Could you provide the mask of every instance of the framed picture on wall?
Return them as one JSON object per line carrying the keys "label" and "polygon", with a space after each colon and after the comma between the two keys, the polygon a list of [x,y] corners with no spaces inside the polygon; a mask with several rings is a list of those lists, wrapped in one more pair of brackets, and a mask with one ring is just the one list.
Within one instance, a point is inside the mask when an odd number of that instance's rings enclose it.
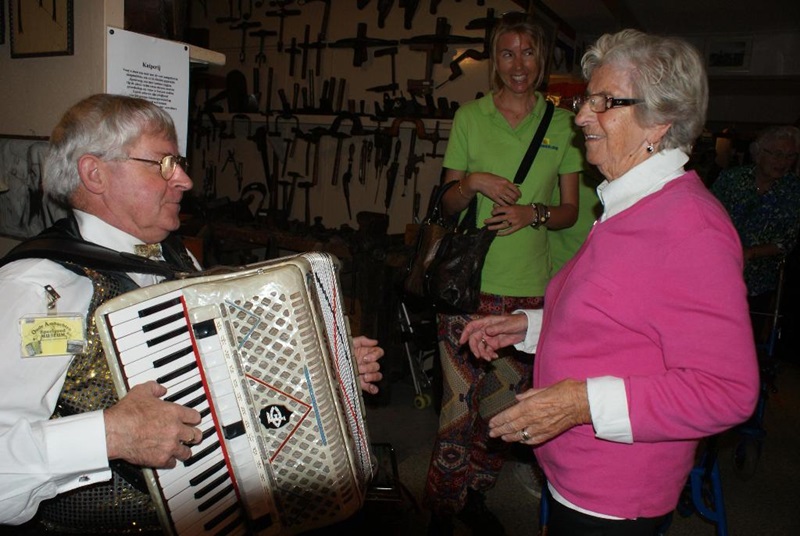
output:
{"label": "framed picture on wall", "polygon": [[8,4],[9,12],[9,24],[10,52],[11,58],[22,58],[48,56],[73,55],[73,0],[9,0]]}
{"label": "framed picture on wall", "polygon": [[712,37],[707,40],[706,45],[706,58],[708,74],[718,74],[742,72],[748,72],[750,68],[750,64],[752,44],[752,36],[734,36],[732,37]]}

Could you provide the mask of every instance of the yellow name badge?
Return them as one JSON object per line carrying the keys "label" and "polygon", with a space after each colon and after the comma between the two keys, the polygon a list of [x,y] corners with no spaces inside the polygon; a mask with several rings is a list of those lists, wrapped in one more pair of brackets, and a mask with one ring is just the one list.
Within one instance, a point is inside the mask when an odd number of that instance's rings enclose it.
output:
{"label": "yellow name badge", "polygon": [[65,315],[29,315],[20,319],[21,352],[24,357],[42,357],[72,354],[76,354],[82,352],[86,344],[84,320],[83,316],[78,314],[67,314]]}

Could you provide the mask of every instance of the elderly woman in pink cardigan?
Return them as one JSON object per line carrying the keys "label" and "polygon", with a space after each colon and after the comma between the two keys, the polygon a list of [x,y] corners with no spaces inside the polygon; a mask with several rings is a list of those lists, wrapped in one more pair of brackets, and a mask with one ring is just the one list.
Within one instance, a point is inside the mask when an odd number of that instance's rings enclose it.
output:
{"label": "elderly woman in pink cardigan", "polygon": [[461,339],[479,357],[490,360],[507,344],[535,354],[534,388],[518,396],[518,403],[490,420],[491,436],[533,446],[553,497],[548,531],[550,535],[653,535],[675,506],[692,466],[698,440],[741,423],[751,415],[758,395],[758,370],[742,272],[742,248],[726,212],[694,172],[684,170],[692,144],[703,128],[707,102],[707,81],[700,55],[684,41],[627,30],[601,37],[581,61],[588,84],[586,96],[576,100],[576,122],[585,135],[587,158],[607,179],[597,189],[605,210],[578,254],[558,272],[547,287],[543,311],[519,311],[512,315],[484,317],[465,326]]}

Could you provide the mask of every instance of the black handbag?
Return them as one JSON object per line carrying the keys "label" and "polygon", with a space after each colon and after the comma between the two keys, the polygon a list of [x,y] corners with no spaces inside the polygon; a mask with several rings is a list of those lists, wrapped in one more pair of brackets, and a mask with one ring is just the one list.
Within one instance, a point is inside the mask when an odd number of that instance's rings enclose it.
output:
{"label": "black handbag", "polygon": [[425,292],[441,312],[466,313],[474,313],[478,309],[480,301],[481,275],[486,255],[497,232],[485,226],[479,228],[475,225],[477,202],[473,199],[467,213],[458,226],[443,237],[433,259],[425,273]]}
{"label": "black handbag", "polygon": [[[472,200],[463,219],[457,225],[454,218],[447,219],[442,216],[441,200],[445,192],[458,181],[452,181],[439,187],[428,209],[428,213],[419,230],[415,252],[410,261],[404,283],[404,289],[407,294],[429,300],[442,312],[473,313],[479,309],[481,274],[486,255],[496,233],[485,226],[478,228],[476,224],[477,208],[477,197]],[[546,111],[515,176],[514,183],[519,184],[524,180],[540,146],[554,111],[553,103],[547,102]]]}
{"label": "black handbag", "polygon": [[426,273],[438,250],[444,237],[453,232],[456,226],[456,221],[454,217],[444,218],[441,211],[441,200],[445,192],[457,182],[452,181],[438,187],[429,204],[427,215],[420,225],[416,240],[415,251],[409,262],[403,284],[405,293],[417,298],[428,298],[426,278]]}

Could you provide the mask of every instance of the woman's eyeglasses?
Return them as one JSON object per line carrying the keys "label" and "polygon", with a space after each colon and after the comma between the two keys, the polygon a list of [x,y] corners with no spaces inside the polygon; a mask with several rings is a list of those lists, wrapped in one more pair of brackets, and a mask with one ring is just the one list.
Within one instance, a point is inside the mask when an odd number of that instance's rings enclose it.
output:
{"label": "woman's eyeglasses", "polygon": [[185,172],[188,168],[187,158],[177,155],[168,154],[160,160],[155,160],[145,159],[128,156],[124,159],[159,165],[162,178],[167,181],[171,179],[175,172],[177,166],[180,166]]}
{"label": "woman's eyeglasses", "polygon": [[591,95],[576,96],[572,98],[572,110],[577,114],[584,104],[588,104],[590,111],[597,113],[603,113],[610,109],[620,107],[630,106],[644,102],[642,99],[626,98],[617,98],[603,94],[589,94]]}

